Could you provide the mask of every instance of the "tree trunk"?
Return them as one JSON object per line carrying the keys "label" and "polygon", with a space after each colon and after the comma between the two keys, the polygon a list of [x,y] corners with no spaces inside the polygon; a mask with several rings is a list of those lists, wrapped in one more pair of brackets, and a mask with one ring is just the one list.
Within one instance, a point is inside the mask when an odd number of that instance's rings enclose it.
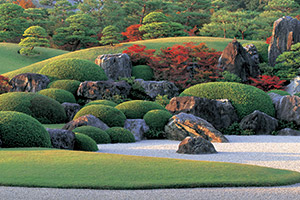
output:
{"label": "tree trunk", "polygon": [[224,37],[225,39],[226,37],[226,29],[223,29]]}
{"label": "tree trunk", "polygon": [[72,48],[72,51],[78,50],[77,49],[81,42],[79,39],[78,41],[76,41]]}
{"label": "tree trunk", "polygon": [[144,4],[142,10],[142,12],[139,24],[142,24],[143,20],[143,19],[145,16],[146,8],[146,4]]}

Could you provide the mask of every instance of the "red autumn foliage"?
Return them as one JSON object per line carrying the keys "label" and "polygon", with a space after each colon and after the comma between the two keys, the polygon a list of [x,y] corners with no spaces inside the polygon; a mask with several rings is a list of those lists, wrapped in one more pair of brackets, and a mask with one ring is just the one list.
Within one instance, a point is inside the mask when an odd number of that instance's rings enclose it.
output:
{"label": "red autumn foliage", "polygon": [[283,89],[285,81],[286,80],[280,80],[280,78],[276,76],[262,75],[261,75],[257,78],[249,78],[249,79],[254,82],[251,85],[263,90],[264,91],[266,92],[273,89]]}
{"label": "red autumn foliage", "polygon": [[155,50],[153,49],[146,50],[146,46],[142,45],[136,45],[135,43],[135,45],[128,47],[127,50],[124,50],[123,53],[125,53],[129,55],[134,66],[135,65],[142,65],[150,63],[151,59],[151,57],[153,57]]}
{"label": "red autumn foliage", "polygon": [[268,37],[266,40],[266,44],[270,44],[271,42],[272,36]]}
{"label": "red autumn foliage", "polygon": [[177,86],[183,89],[195,84],[204,82],[208,82],[213,81],[220,77],[221,70],[217,67],[217,63],[220,56],[222,52],[217,52],[213,49],[209,49],[204,43],[200,43],[199,45],[195,45],[195,43],[185,43],[182,45],[175,45],[171,47],[162,48],[160,53],[153,57],[152,57],[150,65],[153,68],[156,79],[162,80],[166,80],[174,82]]}
{"label": "red autumn foliage", "polygon": [[19,5],[23,8],[25,9],[30,8],[36,8],[36,7],[32,2],[32,0],[16,0],[14,1],[13,2],[13,3]]}
{"label": "red autumn foliage", "polygon": [[142,37],[143,33],[139,31],[139,27],[143,25],[140,24],[134,24],[136,25],[132,25],[126,28],[126,32],[123,32],[121,33],[122,35],[127,37],[128,39],[128,41],[135,41],[142,40]]}
{"label": "red autumn foliage", "polygon": [[11,87],[11,85],[9,83],[9,79],[7,77],[0,75],[0,94],[5,93],[10,91]]}
{"label": "red autumn foliage", "polygon": [[185,30],[183,31],[189,34],[189,36],[196,36],[196,31],[197,33],[198,29],[196,25],[191,29],[189,30]]}

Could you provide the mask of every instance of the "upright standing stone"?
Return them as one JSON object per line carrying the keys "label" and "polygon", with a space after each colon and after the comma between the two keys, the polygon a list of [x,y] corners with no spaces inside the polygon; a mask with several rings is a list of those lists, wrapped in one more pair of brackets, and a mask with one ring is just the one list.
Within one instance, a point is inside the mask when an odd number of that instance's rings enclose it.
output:
{"label": "upright standing stone", "polygon": [[291,45],[300,42],[300,23],[297,19],[287,16],[280,18],[274,22],[273,27],[272,38],[271,42],[269,46],[268,53],[269,63],[271,66],[275,66],[276,62],[276,58],[281,54],[286,51],[288,51],[291,49]]}
{"label": "upright standing stone", "polygon": [[101,55],[96,58],[95,63],[101,67],[104,71],[109,79],[113,80],[117,80],[120,78],[127,78],[131,77],[132,65],[130,57],[126,54],[122,54],[120,53],[118,54],[109,54]]}

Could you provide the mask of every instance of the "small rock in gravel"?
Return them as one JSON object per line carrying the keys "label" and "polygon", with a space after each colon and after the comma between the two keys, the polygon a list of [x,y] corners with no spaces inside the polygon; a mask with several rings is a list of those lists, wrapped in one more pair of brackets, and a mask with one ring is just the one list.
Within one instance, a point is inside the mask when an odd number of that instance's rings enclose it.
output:
{"label": "small rock in gravel", "polygon": [[190,154],[208,154],[217,153],[212,143],[209,141],[199,136],[200,137],[187,137],[180,143],[178,148],[177,153]]}

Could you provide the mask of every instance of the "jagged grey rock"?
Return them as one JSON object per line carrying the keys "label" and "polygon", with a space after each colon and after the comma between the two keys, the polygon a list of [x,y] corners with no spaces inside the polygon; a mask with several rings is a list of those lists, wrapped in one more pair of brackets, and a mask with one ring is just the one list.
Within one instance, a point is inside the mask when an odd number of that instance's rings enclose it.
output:
{"label": "jagged grey rock", "polygon": [[74,103],[65,102],[61,104],[64,108],[66,113],[67,119],[68,122],[72,120],[76,114],[81,108],[82,107],[78,104]]}
{"label": "jagged grey rock", "polygon": [[51,129],[47,128],[46,130],[47,130],[50,136],[51,142],[53,147],[55,148],[62,149],[66,149],[73,150],[74,148],[75,139],[75,135],[72,131],[60,129]]}
{"label": "jagged grey rock", "polygon": [[149,130],[149,126],[146,124],[145,120],[141,119],[128,119],[125,121],[124,128],[130,131],[134,136],[136,141],[140,141],[140,140],[144,139],[144,133],[145,133]]}
{"label": "jagged grey rock", "polygon": [[122,81],[116,82],[110,80],[108,81],[86,81],[81,83],[77,91],[77,96],[82,99],[87,101],[102,99],[112,98],[115,95],[119,95],[125,98],[128,96],[130,91],[131,87],[126,81]]}
{"label": "jagged grey rock", "polygon": [[101,55],[96,58],[95,63],[101,67],[104,71],[109,79],[114,80],[119,80],[119,78],[127,78],[131,77],[132,65],[130,57],[125,53],[124,54],[120,53],[118,54],[107,54]]}
{"label": "jagged grey rock", "polygon": [[280,95],[275,93],[268,93],[268,94],[270,97],[274,105],[276,111],[277,110],[280,103],[280,101],[283,96]]}
{"label": "jagged grey rock", "polygon": [[10,82],[9,82],[12,87],[11,90],[11,92],[37,92],[43,89],[46,89],[49,83],[50,83],[50,79],[45,75],[33,73],[25,73],[17,75],[10,80]]}
{"label": "jagged grey rock", "polygon": [[250,57],[256,65],[259,65],[260,63],[259,56],[256,46],[253,44],[248,44],[250,45],[246,45],[244,48],[246,51],[250,56]]}
{"label": "jagged grey rock", "polygon": [[237,75],[239,77],[240,77],[243,82],[247,81],[249,77],[257,77],[260,73],[259,66],[255,63],[251,57],[238,41],[235,38],[233,41],[229,43],[223,51],[223,52],[219,60],[219,64],[218,66],[224,70]]}
{"label": "jagged grey rock", "polygon": [[190,154],[208,154],[217,153],[213,145],[210,141],[203,139],[205,138],[199,137],[186,137],[179,145],[178,150],[176,151],[177,153]]}
{"label": "jagged grey rock", "polygon": [[93,126],[99,128],[103,130],[105,130],[109,128],[106,124],[96,117],[92,115],[88,114],[90,115],[85,115],[78,118],[67,123],[67,125],[66,123],[62,129],[69,130],[71,131],[76,128],[82,126]]}
{"label": "jagged grey rock", "polygon": [[234,108],[231,103],[227,99],[217,100],[213,100],[205,98],[196,97],[190,96],[186,96],[184,97],[176,97],[172,98],[166,108],[169,111],[174,115],[182,112],[195,115],[196,116],[202,118],[206,120],[213,125],[216,129],[226,128],[234,122],[239,120],[238,116]]}
{"label": "jagged grey rock", "polygon": [[290,122],[294,122],[298,125],[300,125],[300,97],[296,96],[283,96],[280,100],[280,101],[277,108],[277,119],[282,120],[284,120]]}
{"label": "jagged grey rock", "polygon": [[160,95],[165,96],[163,95],[168,95],[168,98],[171,98],[178,95],[179,94],[179,90],[175,85],[174,83],[167,81],[145,81],[142,79],[136,79],[135,82],[138,82],[144,89],[146,93],[150,98],[155,99],[156,96]]}
{"label": "jagged grey rock", "polygon": [[285,128],[283,129],[279,131],[278,130],[278,135],[289,136],[300,136],[300,131],[295,130],[290,128]]}
{"label": "jagged grey rock", "polygon": [[240,124],[240,128],[244,130],[247,129],[253,130],[256,134],[270,134],[274,131],[275,131],[278,126],[278,120],[260,111],[256,110],[254,112],[246,116],[241,120]]}
{"label": "jagged grey rock", "polygon": [[291,49],[291,45],[300,42],[300,22],[296,19],[289,16],[285,16],[281,18],[280,18],[274,22],[271,42],[268,49],[268,55],[269,63],[271,66],[275,66],[277,57],[281,54],[286,51],[288,51]]}
{"label": "jagged grey rock", "polygon": [[291,80],[290,84],[285,87],[285,91],[286,91],[292,95],[296,93],[300,92],[300,76],[295,77],[293,80]]}
{"label": "jagged grey rock", "polygon": [[179,113],[178,115],[174,115],[169,121],[169,122],[165,127],[165,131],[167,135],[167,138],[173,140],[182,140],[187,137],[189,136],[194,137],[200,136],[207,140],[211,141],[212,142],[228,142],[227,138],[220,132],[213,127],[210,123],[203,119],[199,117],[197,117],[191,114],[183,113]]}

